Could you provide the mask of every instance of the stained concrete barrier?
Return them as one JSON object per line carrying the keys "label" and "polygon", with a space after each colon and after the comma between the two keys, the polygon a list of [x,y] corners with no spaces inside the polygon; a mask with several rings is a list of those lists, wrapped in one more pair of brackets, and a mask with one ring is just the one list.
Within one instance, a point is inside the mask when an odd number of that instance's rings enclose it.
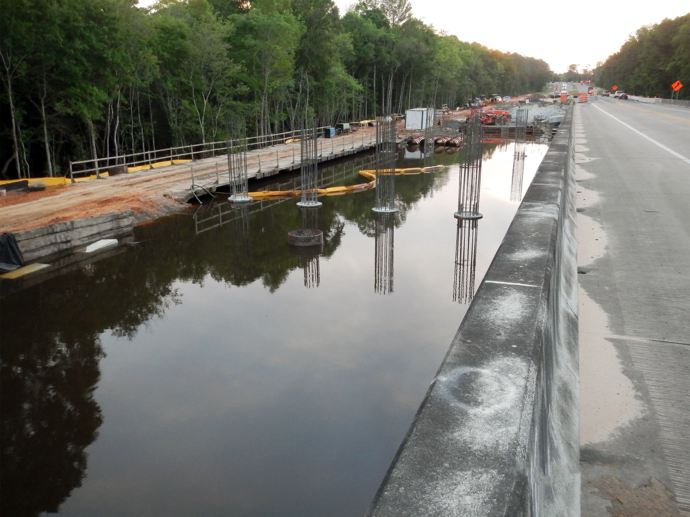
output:
{"label": "stained concrete barrier", "polygon": [[135,225],[134,211],[129,210],[57,223],[50,225],[14,233],[18,245],[26,262],[30,262],[44,257],[72,250],[92,243],[102,239],[116,237],[131,232]]}
{"label": "stained concrete barrier", "polygon": [[486,275],[369,510],[370,517],[580,516],[577,287],[574,152],[572,133],[572,107],[560,127]]}

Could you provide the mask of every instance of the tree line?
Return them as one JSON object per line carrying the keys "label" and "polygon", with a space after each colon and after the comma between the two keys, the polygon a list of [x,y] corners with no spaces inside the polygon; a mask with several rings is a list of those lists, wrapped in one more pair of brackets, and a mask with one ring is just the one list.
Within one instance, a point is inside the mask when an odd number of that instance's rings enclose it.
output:
{"label": "tree line", "polygon": [[0,69],[2,88],[0,95],[0,179],[66,175],[70,160],[112,156],[225,139],[227,118],[244,118],[249,135],[265,135],[298,128],[302,119],[311,119],[322,125],[374,118],[387,106],[396,113],[417,106],[455,106],[481,94],[513,95],[540,90],[553,75],[544,61],[511,53],[504,53],[437,31],[412,16],[409,0],[364,0],[342,16],[331,0],[163,0],[148,9],[138,8],[134,0],[0,0]]}
{"label": "tree line", "polygon": [[679,80],[685,85],[678,93],[678,99],[690,99],[690,13],[674,19],[666,19],[657,24],[642,27],[625,42],[619,51],[611,56],[600,66],[595,69],[595,80],[597,85],[610,89],[615,84],[620,91],[642,96],[670,98],[672,92],[671,85]]}

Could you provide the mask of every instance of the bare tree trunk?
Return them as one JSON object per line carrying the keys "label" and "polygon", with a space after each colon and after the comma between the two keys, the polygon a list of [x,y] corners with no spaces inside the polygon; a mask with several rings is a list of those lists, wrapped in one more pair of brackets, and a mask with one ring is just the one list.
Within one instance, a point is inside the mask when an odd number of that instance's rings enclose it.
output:
{"label": "bare tree trunk", "polygon": [[13,96],[12,81],[12,74],[10,70],[11,66],[9,61],[4,54],[0,54],[0,58],[2,58],[4,69],[5,67],[5,81],[8,92],[8,99],[10,107],[12,130],[12,135],[17,176],[18,180],[22,178],[21,164],[19,157],[19,140],[21,137],[18,133],[19,131],[16,116]]}
{"label": "bare tree trunk", "polygon": [[45,69],[43,69],[43,87],[42,94],[40,99],[41,103],[41,112],[43,129],[44,137],[44,141],[46,157],[48,165],[48,171],[49,177],[53,177],[54,173],[52,159],[50,150],[48,130],[47,123],[47,119],[45,107],[45,99],[47,95],[47,83],[45,73]]}
{"label": "bare tree trunk", "polygon": [[137,87],[137,116],[139,124],[141,136],[141,141],[142,151],[146,154],[146,142],[144,129],[143,124],[141,117],[140,102],[140,91]]}
{"label": "bare tree trunk", "polygon": [[[119,132],[120,116],[121,94],[119,84],[117,87],[117,100],[115,114],[115,123],[113,141],[114,148],[116,158],[119,154]],[[116,162],[117,164],[117,157]]]}
{"label": "bare tree trunk", "polygon": [[134,99],[134,89],[130,86],[130,127],[131,149],[131,153],[135,153],[134,125],[134,115],[133,111]]}
{"label": "bare tree trunk", "polygon": [[148,101],[149,107],[149,111],[151,130],[152,148],[154,152],[156,151],[157,147],[156,148],[154,123],[152,105],[151,101],[150,88],[149,90]]}
{"label": "bare tree trunk", "polygon": [[3,167],[0,171],[0,178],[2,178],[6,180],[9,179],[9,178],[6,173],[7,170],[12,161],[16,159],[16,155],[12,154],[5,163]]}
{"label": "bare tree trunk", "polygon": [[374,66],[374,70],[373,77],[374,75],[373,88],[373,107],[372,105],[373,111],[373,117],[376,118],[376,112],[377,114],[376,105],[376,99],[377,95],[376,86],[376,65]]}
{"label": "bare tree trunk", "polygon": [[410,85],[408,93],[408,103],[407,108],[410,109],[412,108],[412,102],[411,104],[413,85],[413,79],[414,75],[412,69],[410,72]]}
{"label": "bare tree trunk", "polygon": [[108,107],[107,112],[105,133],[104,137],[105,139],[105,155],[108,159],[107,164],[110,165],[110,140],[111,128],[113,116],[113,100],[111,99],[108,103]]}
{"label": "bare tree trunk", "polygon": [[436,99],[439,81],[440,79],[440,69],[437,75],[435,82],[433,100],[432,107],[436,108]]}
{"label": "bare tree trunk", "polygon": [[94,166],[98,175],[99,171],[97,151],[96,137],[94,125],[90,115],[86,115],[85,119],[87,123],[88,130],[91,147],[92,155],[94,162]]}

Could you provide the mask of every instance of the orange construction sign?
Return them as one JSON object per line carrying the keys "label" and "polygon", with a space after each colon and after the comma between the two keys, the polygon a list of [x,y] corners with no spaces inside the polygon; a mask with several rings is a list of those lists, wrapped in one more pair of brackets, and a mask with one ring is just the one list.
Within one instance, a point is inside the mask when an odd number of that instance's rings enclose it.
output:
{"label": "orange construction sign", "polygon": [[671,85],[671,88],[676,92],[682,88],[683,86],[683,84],[679,81],[677,81]]}
{"label": "orange construction sign", "polygon": [[611,89],[615,91],[616,89],[617,91],[617,86],[615,85],[613,85]]}

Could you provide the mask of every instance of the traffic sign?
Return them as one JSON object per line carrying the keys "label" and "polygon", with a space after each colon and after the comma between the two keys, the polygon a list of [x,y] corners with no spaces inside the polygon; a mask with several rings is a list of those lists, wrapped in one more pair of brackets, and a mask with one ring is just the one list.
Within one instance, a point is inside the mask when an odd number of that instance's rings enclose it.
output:
{"label": "traffic sign", "polygon": [[679,81],[677,81],[671,85],[671,88],[676,92],[682,88],[683,86],[683,84]]}
{"label": "traffic sign", "polygon": [[613,91],[617,90],[617,86],[615,85],[613,85],[612,88],[612,90],[615,90]]}

